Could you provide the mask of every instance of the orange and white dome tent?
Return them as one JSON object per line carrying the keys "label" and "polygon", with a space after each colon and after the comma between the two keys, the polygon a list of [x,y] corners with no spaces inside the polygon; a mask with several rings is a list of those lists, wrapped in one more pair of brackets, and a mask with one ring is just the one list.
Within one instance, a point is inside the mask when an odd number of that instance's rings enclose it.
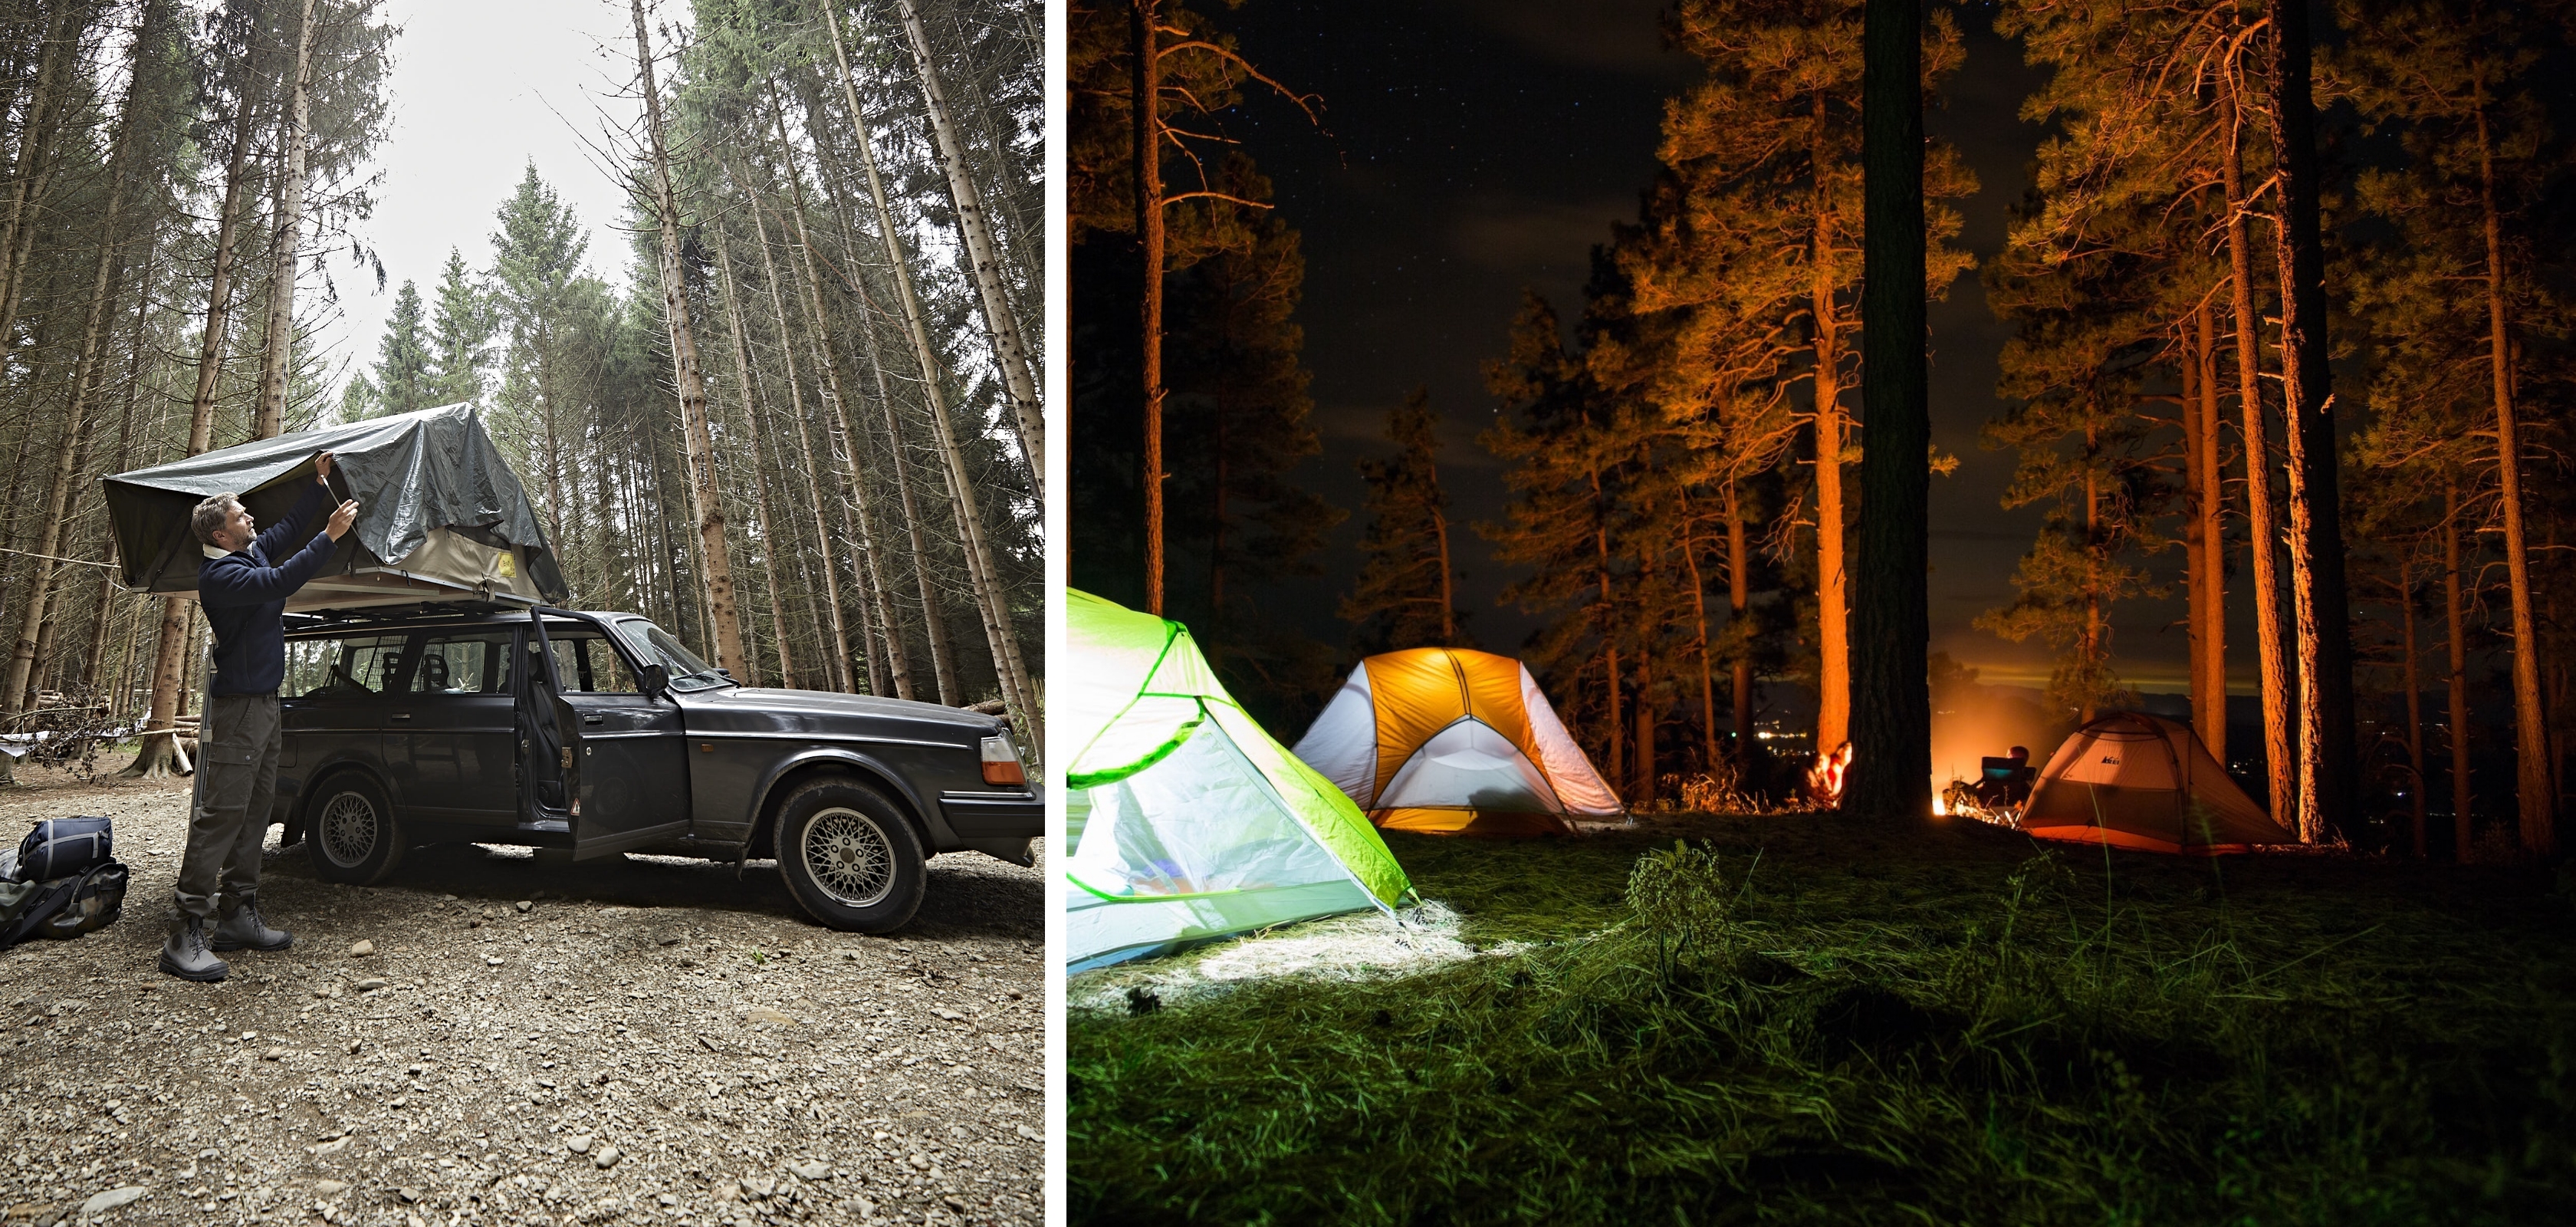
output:
{"label": "orange and white dome tent", "polygon": [[2169,853],[2207,855],[2246,851],[2257,844],[2296,844],[2296,836],[2276,823],[2227,773],[2189,726],[2143,713],[2115,712],[2091,720],[2067,738],[2043,769],[2015,825],[2033,837]]}
{"label": "orange and white dome tent", "polygon": [[1571,818],[1613,818],[1624,812],[1620,802],[1567,731],[1526,667],[1516,659],[1470,650],[1422,647],[1365,658],[1294,748],[1293,753],[1343,790],[1379,827],[1430,833],[1505,836],[1571,833]]}

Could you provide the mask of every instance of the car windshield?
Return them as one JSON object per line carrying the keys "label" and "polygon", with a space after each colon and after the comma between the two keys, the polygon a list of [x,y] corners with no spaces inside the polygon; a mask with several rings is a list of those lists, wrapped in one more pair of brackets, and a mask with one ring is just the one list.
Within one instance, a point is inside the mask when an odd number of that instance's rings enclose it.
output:
{"label": "car windshield", "polygon": [[664,663],[670,672],[670,683],[674,689],[693,690],[727,683],[727,679],[712,666],[698,657],[667,632],[645,619],[623,619],[615,623],[620,633],[646,663]]}

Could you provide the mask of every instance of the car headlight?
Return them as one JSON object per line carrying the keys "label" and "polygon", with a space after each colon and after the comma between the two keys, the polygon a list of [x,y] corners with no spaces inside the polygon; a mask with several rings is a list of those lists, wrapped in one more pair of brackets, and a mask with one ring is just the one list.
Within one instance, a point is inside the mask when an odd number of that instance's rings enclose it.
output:
{"label": "car headlight", "polygon": [[986,784],[1024,786],[1027,782],[1026,772],[1012,740],[1006,733],[982,738],[980,747],[982,775]]}

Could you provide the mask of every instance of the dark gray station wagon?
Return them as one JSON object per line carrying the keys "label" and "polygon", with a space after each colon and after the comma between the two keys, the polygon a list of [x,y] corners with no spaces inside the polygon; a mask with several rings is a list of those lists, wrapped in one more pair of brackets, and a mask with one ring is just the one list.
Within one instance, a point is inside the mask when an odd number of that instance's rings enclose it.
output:
{"label": "dark gray station wagon", "polygon": [[305,838],[316,874],[330,881],[370,885],[393,872],[408,847],[469,841],[565,850],[574,861],[633,851],[734,861],[773,855],[790,892],[810,915],[833,928],[881,933],[906,923],[920,904],[929,854],[970,849],[1026,865],[1044,814],[1005,721],[967,710],[875,697],[741,686],[638,615],[460,604],[289,618],[276,820],[287,824],[287,843]]}

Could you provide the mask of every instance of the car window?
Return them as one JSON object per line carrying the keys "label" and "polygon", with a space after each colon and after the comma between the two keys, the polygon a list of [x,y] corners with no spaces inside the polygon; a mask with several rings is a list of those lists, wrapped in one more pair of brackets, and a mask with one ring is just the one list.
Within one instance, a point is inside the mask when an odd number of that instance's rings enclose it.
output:
{"label": "car window", "polygon": [[286,669],[280,692],[286,697],[352,696],[385,693],[403,680],[404,648],[410,636],[404,633],[296,639],[286,644]]}
{"label": "car window", "polygon": [[510,631],[475,630],[431,633],[421,645],[415,666],[411,671],[411,691],[424,694],[510,694],[509,647],[513,637]]}
{"label": "car window", "polygon": [[679,690],[702,689],[725,683],[722,676],[668,632],[644,619],[630,618],[615,623],[623,637],[643,660],[666,664],[672,688]]}
{"label": "car window", "polygon": [[633,671],[606,638],[596,631],[560,631],[548,629],[548,644],[561,685],[566,692],[637,694],[642,690]]}

